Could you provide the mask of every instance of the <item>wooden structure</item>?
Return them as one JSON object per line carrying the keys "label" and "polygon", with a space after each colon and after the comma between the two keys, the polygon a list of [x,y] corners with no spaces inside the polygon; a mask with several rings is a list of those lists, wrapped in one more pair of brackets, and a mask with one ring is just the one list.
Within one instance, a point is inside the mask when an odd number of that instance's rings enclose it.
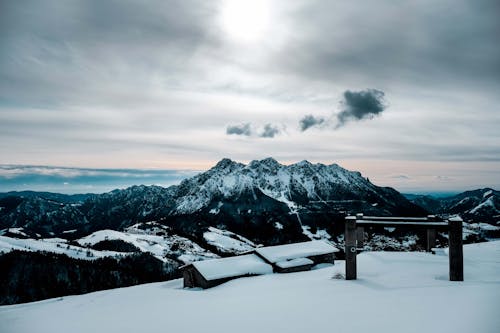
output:
{"label": "wooden structure", "polygon": [[307,271],[311,269],[315,265],[314,261],[307,258],[299,258],[275,263],[273,266],[273,271],[277,273],[290,273],[294,272]]}
{"label": "wooden structure", "polygon": [[272,273],[273,269],[272,266],[264,262],[261,258],[254,254],[248,254],[239,256],[217,259],[198,261],[181,267],[183,275],[184,288],[189,288],[200,287],[205,289],[213,287],[233,279]]}
{"label": "wooden structure", "polygon": [[346,280],[355,280],[357,277],[357,269],[356,258],[358,249],[363,243],[364,239],[364,228],[376,226],[391,227],[410,227],[413,229],[427,229],[427,239],[426,246],[428,252],[435,246],[436,230],[448,231],[449,238],[449,277],[450,281],[463,281],[463,255],[462,232],[462,220],[459,218],[452,218],[445,221],[440,221],[434,216],[429,216],[424,218],[406,217],[386,217],[364,216],[362,213],[355,216],[347,216],[345,222],[345,248],[346,270]]}
{"label": "wooden structure", "polygon": [[310,270],[315,265],[321,263],[334,263],[335,253],[340,251],[337,248],[326,242],[322,241],[311,241],[306,242],[257,248],[250,253],[243,255],[212,260],[198,261],[181,267],[184,283],[184,287],[191,288],[195,287],[210,288],[236,278],[265,274],[276,273],[286,273]]}
{"label": "wooden structure", "polygon": [[274,273],[286,273],[310,270],[312,266],[322,263],[327,263],[334,264],[335,257],[335,253],[340,252],[337,248],[328,243],[320,240],[304,242],[258,248],[253,252],[263,259],[267,263],[273,266]]}

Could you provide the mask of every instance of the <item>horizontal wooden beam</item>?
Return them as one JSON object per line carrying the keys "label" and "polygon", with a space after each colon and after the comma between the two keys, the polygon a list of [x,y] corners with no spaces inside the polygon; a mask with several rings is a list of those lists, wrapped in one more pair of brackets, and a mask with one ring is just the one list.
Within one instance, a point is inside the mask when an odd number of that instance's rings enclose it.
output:
{"label": "horizontal wooden beam", "polygon": [[423,222],[428,221],[438,221],[436,217],[435,216],[421,217],[389,217],[369,216],[364,216],[360,214],[356,215],[358,221],[361,220],[382,221],[419,221]]}
{"label": "horizontal wooden beam", "polygon": [[399,226],[410,227],[424,228],[447,229],[448,227],[448,222],[441,222],[419,221],[406,221],[380,220],[368,220],[364,219],[362,220],[356,220],[356,225],[365,226],[363,227],[370,226],[378,226],[395,227]]}

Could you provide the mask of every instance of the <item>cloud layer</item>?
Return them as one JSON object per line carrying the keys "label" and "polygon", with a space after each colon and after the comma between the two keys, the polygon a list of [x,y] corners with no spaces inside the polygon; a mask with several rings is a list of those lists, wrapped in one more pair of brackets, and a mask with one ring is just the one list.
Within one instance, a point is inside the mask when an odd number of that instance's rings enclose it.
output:
{"label": "cloud layer", "polygon": [[[500,160],[500,114],[495,106],[500,104],[500,82],[499,5],[497,0],[459,0],[394,2],[390,0],[372,1],[275,0],[261,1],[271,24],[251,41],[235,39],[230,30],[238,29],[238,20],[231,27],[220,22],[227,1],[177,0],[116,1],[112,0],[66,1],[49,0],[41,1],[1,1],[0,11],[0,163],[11,164],[85,166],[99,168],[207,168],[225,155],[243,161],[271,155],[283,161],[311,160],[328,162],[372,159],[386,165],[398,160],[460,163],[464,161],[494,163]],[[488,173],[484,179],[500,182],[498,174]],[[412,174],[404,170],[393,170],[393,174]],[[384,97],[391,103],[386,111]],[[253,22],[248,11],[244,17]],[[382,134],[390,131],[390,138]]]}
{"label": "cloud layer", "polygon": [[151,170],[129,169],[101,169],[79,168],[56,167],[44,166],[10,165],[0,165],[0,192],[29,190],[48,191],[73,194],[74,193],[100,193],[110,191],[117,188],[123,188],[134,185],[157,185],[168,186],[179,183],[183,179],[195,175],[197,171],[177,170]]}

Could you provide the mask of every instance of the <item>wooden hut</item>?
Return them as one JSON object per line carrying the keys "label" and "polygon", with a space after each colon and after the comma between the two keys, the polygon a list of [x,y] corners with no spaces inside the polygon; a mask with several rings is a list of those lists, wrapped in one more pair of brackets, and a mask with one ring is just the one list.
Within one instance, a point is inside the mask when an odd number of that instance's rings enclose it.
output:
{"label": "wooden hut", "polygon": [[322,263],[334,263],[335,253],[340,251],[337,248],[326,242],[321,240],[312,241],[259,248],[255,250],[255,254],[262,258],[266,262],[273,266],[274,272],[283,273],[309,270],[314,265]]}
{"label": "wooden hut", "polygon": [[272,266],[266,263],[258,256],[254,254],[245,255],[211,260],[199,261],[182,267],[184,284],[185,288],[189,288],[200,287],[205,289],[210,288],[236,278],[266,274],[274,272]]}

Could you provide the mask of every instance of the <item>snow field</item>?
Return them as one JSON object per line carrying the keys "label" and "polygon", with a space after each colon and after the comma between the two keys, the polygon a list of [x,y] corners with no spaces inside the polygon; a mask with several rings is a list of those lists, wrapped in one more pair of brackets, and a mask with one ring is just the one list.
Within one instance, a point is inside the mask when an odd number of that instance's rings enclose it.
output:
{"label": "snow field", "polygon": [[337,261],[335,266],[328,266],[308,272],[266,275],[235,280],[208,290],[182,289],[182,280],[150,284],[24,304],[0,307],[1,333],[37,332],[42,333],[79,332],[215,332],[219,333],[316,332],[331,332],[348,333],[352,332],[417,333],[425,332],[456,333],[464,332],[485,333],[497,333],[500,326],[498,311],[500,303],[500,241],[467,245],[464,249],[465,282],[448,282],[448,257],[422,253],[396,252],[365,252],[358,256],[358,281],[347,281],[341,278],[344,273],[344,261]]}

